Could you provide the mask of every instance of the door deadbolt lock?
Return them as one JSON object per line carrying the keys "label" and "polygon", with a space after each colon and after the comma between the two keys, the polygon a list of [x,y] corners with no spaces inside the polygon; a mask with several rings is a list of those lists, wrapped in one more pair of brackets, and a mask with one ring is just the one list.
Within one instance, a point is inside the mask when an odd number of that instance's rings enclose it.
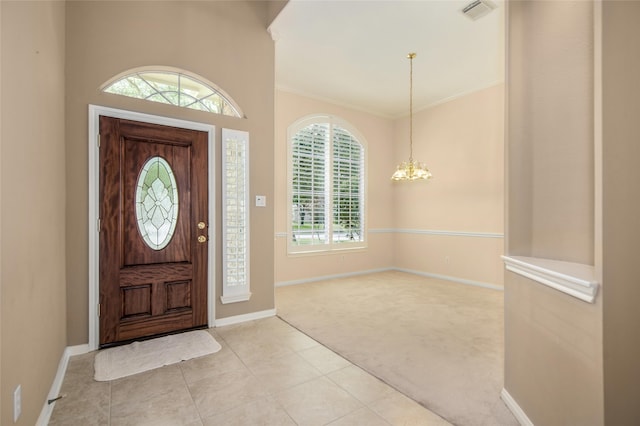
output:
{"label": "door deadbolt lock", "polygon": [[199,235],[201,236],[198,236],[198,241],[199,243],[203,243],[207,241],[207,237],[203,235]]}
{"label": "door deadbolt lock", "polygon": [[206,225],[204,221],[203,223],[202,221],[197,224],[198,229],[205,229]]}

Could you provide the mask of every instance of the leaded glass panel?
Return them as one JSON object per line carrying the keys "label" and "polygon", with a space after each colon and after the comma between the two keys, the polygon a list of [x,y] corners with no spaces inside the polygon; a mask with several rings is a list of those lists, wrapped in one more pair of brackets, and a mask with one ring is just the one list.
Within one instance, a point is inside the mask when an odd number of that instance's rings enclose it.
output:
{"label": "leaded glass panel", "polygon": [[160,250],[166,247],[173,236],[177,224],[179,203],[178,198],[178,189],[172,168],[164,158],[158,156],[150,159],[143,165],[137,181],[135,198],[136,208],[136,219],[139,231],[146,244],[154,250]]}
{"label": "leaded glass panel", "polygon": [[157,102],[170,104],[182,107],[208,112],[236,117],[242,117],[240,110],[231,99],[224,95],[221,90],[217,90],[204,82],[180,72],[170,71],[146,71],[142,72],[134,72],[106,85],[104,92]]}

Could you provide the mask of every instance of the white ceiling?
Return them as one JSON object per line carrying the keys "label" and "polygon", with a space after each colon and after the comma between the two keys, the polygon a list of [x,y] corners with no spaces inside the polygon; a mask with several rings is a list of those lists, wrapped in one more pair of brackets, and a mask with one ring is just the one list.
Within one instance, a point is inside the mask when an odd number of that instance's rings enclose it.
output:
{"label": "white ceiling", "polygon": [[406,57],[409,52],[418,53],[413,62],[414,111],[499,83],[504,80],[504,0],[492,0],[499,7],[474,22],[460,12],[472,0],[416,0],[410,1],[386,0],[290,0],[269,28],[276,43],[276,86],[280,89],[339,104],[387,117],[407,116],[409,109],[409,61]]}

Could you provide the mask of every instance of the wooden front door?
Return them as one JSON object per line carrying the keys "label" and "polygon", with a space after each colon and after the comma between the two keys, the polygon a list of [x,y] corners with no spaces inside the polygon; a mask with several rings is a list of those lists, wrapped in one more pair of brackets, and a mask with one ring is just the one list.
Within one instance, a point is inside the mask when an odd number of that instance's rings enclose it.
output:
{"label": "wooden front door", "polygon": [[199,327],[207,325],[208,177],[207,132],[158,125],[100,116],[100,203],[99,207],[100,223],[99,251],[100,347],[124,341]]}

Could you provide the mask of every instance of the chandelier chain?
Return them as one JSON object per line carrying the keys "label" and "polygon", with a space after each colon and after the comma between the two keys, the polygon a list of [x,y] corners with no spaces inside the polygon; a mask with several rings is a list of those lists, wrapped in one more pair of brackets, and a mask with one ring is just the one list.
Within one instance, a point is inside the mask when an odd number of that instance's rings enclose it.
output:
{"label": "chandelier chain", "polygon": [[409,53],[408,57],[410,60],[410,97],[409,95],[410,103],[410,117],[409,115],[410,121],[410,154],[409,158],[410,162],[413,162],[413,141],[412,143],[413,128],[412,124],[413,110],[412,105],[413,107],[413,60],[416,55],[415,53]]}
{"label": "chandelier chain", "polygon": [[409,161],[400,163],[391,178],[394,181],[404,181],[427,180],[433,176],[422,162],[415,162],[413,158],[413,60],[416,56],[416,53],[410,53],[406,57],[410,59],[409,104],[409,142],[410,150]]}

